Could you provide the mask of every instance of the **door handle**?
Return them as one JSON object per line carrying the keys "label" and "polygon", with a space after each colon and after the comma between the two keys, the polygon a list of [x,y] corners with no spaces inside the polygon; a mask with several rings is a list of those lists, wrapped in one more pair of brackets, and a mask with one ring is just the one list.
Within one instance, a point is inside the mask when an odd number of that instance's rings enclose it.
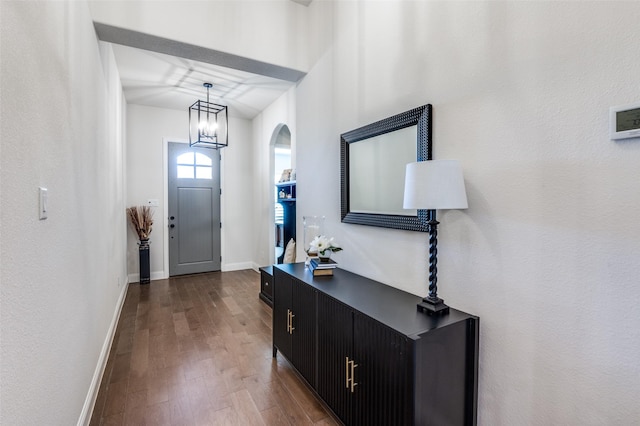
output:
{"label": "door handle", "polygon": [[172,216],[171,215],[170,220],[174,220],[175,218],[176,217]]}
{"label": "door handle", "polygon": [[174,228],[175,226],[175,224],[170,224],[170,228]]}

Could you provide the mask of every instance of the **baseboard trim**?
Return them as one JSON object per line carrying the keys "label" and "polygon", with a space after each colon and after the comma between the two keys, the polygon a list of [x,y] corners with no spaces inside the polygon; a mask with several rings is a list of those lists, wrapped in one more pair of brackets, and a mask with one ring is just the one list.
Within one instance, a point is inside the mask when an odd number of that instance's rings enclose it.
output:
{"label": "baseboard trim", "polygon": [[126,295],[129,281],[127,281],[122,287],[118,302],[106,337],[99,358],[85,402],[79,419],[77,425],[80,426],[88,426],[90,422],[97,398],[100,386],[105,370],[111,348]]}
{"label": "baseboard trim", "polygon": [[249,269],[253,269],[253,262],[240,262],[238,263],[222,264],[220,269],[224,272],[235,271]]}
{"label": "baseboard trim", "polygon": [[251,266],[251,270],[252,269],[257,272],[261,272],[259,270],[259,268],[266,265],[260,265],[254,262],[252,262]]}
{"label": "baseboard trim", "polygon": [[[150,276],[150,280],[155,281],[153,280],[158,280],[168,278],[168,276],[166,277],[163,271],[154,271],[156,272],[151,272]],[[140,277],[139,273],[134,273],[136,274],[129,274],[128,277],[128,282],[131,283],[137,283],[140,281]]]}

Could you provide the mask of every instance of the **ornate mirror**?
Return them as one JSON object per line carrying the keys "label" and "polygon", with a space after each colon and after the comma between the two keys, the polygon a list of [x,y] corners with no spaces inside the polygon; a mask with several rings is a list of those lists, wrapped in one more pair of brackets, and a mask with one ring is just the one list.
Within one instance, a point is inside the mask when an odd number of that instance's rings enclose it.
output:
{"label": "ornate mirror", "polygon": [[348,223],[426,232],[430,214],[430,210],[403,210],[403,203],[405,167],[407,163],[418,161],[430,160],[432,155],[431,124],[431,105],[428,104],[345,133],[341,135],[341,212],[342,222]]}

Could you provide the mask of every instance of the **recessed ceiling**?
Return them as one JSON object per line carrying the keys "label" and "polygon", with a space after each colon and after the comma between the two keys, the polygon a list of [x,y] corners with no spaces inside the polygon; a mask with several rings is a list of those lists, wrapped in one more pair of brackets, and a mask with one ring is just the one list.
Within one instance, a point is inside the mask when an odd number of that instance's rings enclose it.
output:
{"label": "recessed ceiling", "polygon": [[214,84],[210,90],[211,102],[227,105],[229,109],[229,115],[247,119],[252,119],[293,86],[293,82],[194,60],[118,44],[113,44],[113,50],[120,75],[125,97],[128,103],[188,111],[188,107],[198,99],[206,99],[206,90],[202,84],[208,82]]}

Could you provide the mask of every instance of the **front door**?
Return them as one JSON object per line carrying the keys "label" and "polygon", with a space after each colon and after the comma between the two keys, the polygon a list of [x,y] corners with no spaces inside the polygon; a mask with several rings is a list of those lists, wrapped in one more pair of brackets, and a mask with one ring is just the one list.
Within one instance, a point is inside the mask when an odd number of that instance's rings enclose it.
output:
{"label": "front door", "polygon": [[169,276],[215,271],[220,270],[221,259],[220,254],[220,155],[218,150],[202,148],[190,148],[188,144],[176,143],[168,143],[168,176],[169,248]]}

